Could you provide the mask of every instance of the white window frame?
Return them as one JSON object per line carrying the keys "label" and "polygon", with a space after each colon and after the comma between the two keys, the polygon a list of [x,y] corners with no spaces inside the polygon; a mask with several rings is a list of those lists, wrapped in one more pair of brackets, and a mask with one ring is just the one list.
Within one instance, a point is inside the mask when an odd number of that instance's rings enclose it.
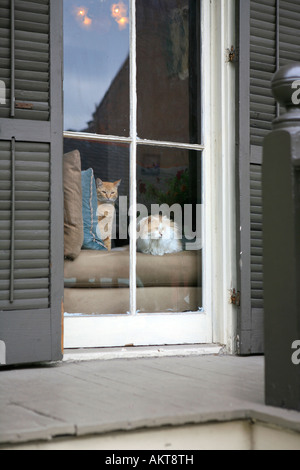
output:
{"label": "white window frame", "polygon": [[131,241],[130,254],[131,258],[130,279],[131,283],[130,302],[131,315],[65,315],[64,324],[64,348],[72,348],[124,346],[130,344],[139,345],[217,343],[225,344],[230,352],[235,350],[235,309],[228,302],[228,294],[235,284],[236,280],[235,249],[234,148],[234,115],[234,69],[226,58],[226,51],[234,42],[234,0],[201,0],[201,15],[202,59],[201,67],[202,93],[201,107],[203,144],[195,145],[145,140],[137,138],[136,119],[136,97],[135,0],[130,0],[132,25],[130,39],[132,49],[130,87],[131,104],[130,111],[130,138],[117,138],[113,136],[65,132],[64,137],[98,140],[100,142],[110,141],[130,143],[131,151],[130,177],[131,181],[131,205],[135,214],[136,202],[136,149],[138,143],[198,150],[202,150],[203,185],[202,189],[204,205],[202,227],[203,253],[203,279],[202,284],[203,312],[182,313],[136,314],[136,252],[135,248],[136,232],[131,223]]}

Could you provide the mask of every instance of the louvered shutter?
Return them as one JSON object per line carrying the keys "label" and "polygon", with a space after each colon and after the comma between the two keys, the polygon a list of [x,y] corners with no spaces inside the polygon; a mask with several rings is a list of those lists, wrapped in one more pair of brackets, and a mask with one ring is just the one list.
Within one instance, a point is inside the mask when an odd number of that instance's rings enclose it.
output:
{"label": "louvered shutter", "polygon": [[10,45],[11,39],[11,15],[10,0],[2,0],[0,4],[0,58],[1,78],[0,76],[1,84],[1,92],[0,113],[0,118],[10,116],[10,96],[11,74],[10,66],[11,64],[11,49]]}
{"label": "louvered shutter", "polygon": [[0,0],[0,82],[5,84],[6,98],[4,103],[0,101],[0,346],[0,364],[7,364],[58,360],[62,357],[61,342],[61,305],[63,293],[63,203],[62,168],[62,2],[58,0]]}
{"label": "louvered shutter", "polygon": [[263,352],[263,253],[262,230],[262,151],[264,138],[272,128],[272,122],[279,114],[280,110],[271,93],[271,79],[279,67],[295,61],[300,61],[300,5],[298,0],[238,0],[238,18],[239,62],[237,68],[238,98],[237,128],[238,168],[238,255],[239,259],[241,304],[238,322],[238,346],[240,354],[254,354]]}

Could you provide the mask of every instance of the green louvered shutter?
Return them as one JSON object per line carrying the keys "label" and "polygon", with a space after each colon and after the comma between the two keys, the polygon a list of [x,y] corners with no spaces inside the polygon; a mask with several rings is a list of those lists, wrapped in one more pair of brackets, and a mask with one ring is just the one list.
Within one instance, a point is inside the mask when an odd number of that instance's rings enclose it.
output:
{"label": "green louvered shutter", "polygon": [[0,84],[5,91],[5,99],[0,102],[0,364],[9,364],[57,360],[61,359],[61,304],[63,292],[63,207],[62,172],[62,2],[58,0],[0,0]]}
{"label": "green louvered shutter", "polygon": [[238,321],[238,349],[241,354],[255,354],[264,352],[263,338],[264,334],[263,325],[264,314],[263,287],[263,245],[262,232],[263,228],[262,205],[262,153],[264,137],[271,131],[273,120],[281,113],[271,93],[271,79],[278,68],[292,62],[300,62],[300,5],[298,0],[238,0],[238,13],[237,17],[239,49],[239,62],[237,66],[238,94],[237,134],[238,190],[238,251],[240,274],[240,283],[239,287],[241,303]]}

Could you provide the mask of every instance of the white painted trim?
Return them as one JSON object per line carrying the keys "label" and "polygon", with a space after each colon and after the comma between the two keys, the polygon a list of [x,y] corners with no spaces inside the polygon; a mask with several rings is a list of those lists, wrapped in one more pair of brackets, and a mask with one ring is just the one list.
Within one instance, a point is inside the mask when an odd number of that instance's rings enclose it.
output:
{"label": "white painted trim", "polygon": [[137,167],[137,86],[136,43],[136,0],[130,0],[130,76],[130,135],[131,139],[130,152],[130,231],[130,282],[129,286],[130,292],[130,311],[131,315],[135,315],[137,310],[137,291],[136,293],[137,286],[136,263],[137,265],[136,252],[136,243],[137,239],[136,228],[137,198],[136,165]]}
{"label": "white painted trim", "polygon": [[203,308],[207,316],[207,335],[210,339],[209,342],[213,341],[213,333],[212,328],[213,324],[212,279],[212,258],[213,248],[212,239],[213,227],[211,222],[213,213],[212,196],[211,167],[214,160],[211,150],[211,72],[211,35],[210,28],[211,7],[210,0],[203,0],[201,4],[201,36],[202,40],[201,57],[201,117],[202,135],[204,147],[202,154],[202,195],[203,207],[202,238],[203,242],[202,257],[202,297]]}
{"label": "white painted trim", "polygon": [[[127,143],[129,144],[134,140],[130,137],[124,137],[111,135],[88,133],[69,131],[64,131],[62,135],[66,138],[81,140],[85,140],[103,142],[114,142]],[[136,143],[139,145],[144,145],[162,147],[167,147],[183,149],[190,150],[202,150],[205,148],[204,145],[198,144],[194,144],[178,142],[142,139],[136,136]]]}
{"label": "white painted trim", "polygon": [[130,144],[132,141],[131,137],[125,137],[110,135],[101,134],[89,133],[80,132],[68,131],[64,131],[63,133],[63,137],[65,138],[81,140],[95,141],[104,142],[115,142],[126,143]]}
{"label": "white painted trim", "polygon": [[210,338],[208,338],[207,317],[204,313],[191,313],[177,314],[174,313],[170,314],[152,314],[95,316],[91,315],[79,316],[81,315],[66,315],[64,321],[64,349],[77,348],[87,348],[119,346],[119,347],[128,345],[141,346],[176,344],[205,344],[210,343]]}
{"label": "white painted trim", "polygon": [[208,47],[210,58],[207,57],[206,66],[207,73],[203,78],[210,81],[210,87],[206,93],[206,98],[209,102],[204,109],[209,110],[206,116],[206,131],[204,135],[210,140],[204,142],[206,148],[205,152],[210,158],[205,160],[206,182],[209,186],[205,187],[206,205],[205,228],[206,232],[204,245],[207,252],[205,256],[205,267],[211,270],[210,277],[211,284],[203,289],[205,294],[211,292],[211,298],[206,299],[205,310],[210,307],[212,314],[212,342],[225,344],[229,352],[235,352],[236,314],[236,307],[229,303],[230,289],[236,287],[237,275],[236,265],[235,188],[235,64],[228,61],[228,49],[235,45],[235,0],[202,0],[206,5],[209,22],[210,46]]}

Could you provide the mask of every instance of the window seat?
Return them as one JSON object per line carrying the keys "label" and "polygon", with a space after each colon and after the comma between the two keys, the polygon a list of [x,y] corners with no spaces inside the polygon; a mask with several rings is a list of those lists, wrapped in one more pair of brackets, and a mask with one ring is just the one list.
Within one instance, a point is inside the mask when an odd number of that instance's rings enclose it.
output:
{"label": "window seat", "polygon": [[[129,247],[108,251],[82,250],[77,258],[73,261],[65,260],[64,267],[64,282],[65,286],[64,299],[64,308],[67,313],[106,314],[114,314],[127,313],[129,309]],[[154,256],[142,253],[137,253],[137,300],[138,310],[142,312],[183,311],[197,311],[201,297],[201,287],[197,287],[202,269],[201,257],[197,251],[181,251],[183,252],[159,256]]]}

